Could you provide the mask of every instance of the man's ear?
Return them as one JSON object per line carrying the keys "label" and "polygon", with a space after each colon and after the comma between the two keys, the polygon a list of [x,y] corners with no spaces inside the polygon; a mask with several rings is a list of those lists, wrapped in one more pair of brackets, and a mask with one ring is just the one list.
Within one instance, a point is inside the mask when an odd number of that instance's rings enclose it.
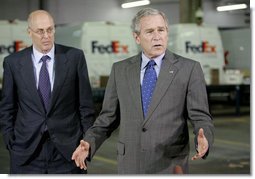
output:
{"label": "man's ear", "polygon": [[137,44],[140,44],[140,38],[138,34],[134,32],[133,31],[133,36]]}
{"label": "man's ear", "polygon": [[31,32],[32,33],[30,29],[28,28],[27,27],[27,32],[30,38],[31,38],[31,34],[32,36]]}

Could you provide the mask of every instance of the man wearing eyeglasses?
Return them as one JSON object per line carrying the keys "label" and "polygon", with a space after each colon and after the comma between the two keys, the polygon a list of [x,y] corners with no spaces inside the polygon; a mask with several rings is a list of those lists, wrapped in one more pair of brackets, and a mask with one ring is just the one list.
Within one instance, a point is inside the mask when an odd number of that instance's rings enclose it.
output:
{"label": "man wearing eyeglasses", "polygon": [[53,174],[57,174],[86,173],[86,171],[76,167],[75,163],[71,159],[72,154],[85,132],[94,123],[94,111],[91,88],[89,81],[87,67],[84,54],[81,50],[53,43],[55,31],[53,18],[48,12],[41,10],[36,10],[29,15],[28,20],[28,34],[32,41],[32,46],[25,49],[19,52],[12,54],[4,59],[4,69],[2,95],[2,99],[0,103],[0,126],[6,146],[10,153],[10,174],[42,174],[46,173]]}

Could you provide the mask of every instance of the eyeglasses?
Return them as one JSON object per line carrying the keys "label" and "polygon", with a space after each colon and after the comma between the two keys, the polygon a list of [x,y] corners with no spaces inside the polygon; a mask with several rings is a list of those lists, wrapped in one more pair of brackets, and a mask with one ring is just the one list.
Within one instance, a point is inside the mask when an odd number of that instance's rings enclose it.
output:
{"label": "eyeglasses", "polygon": [[52,35],[55,31],[55,28],[51,27],[45,30],[46,29],[42,29],[34,30],[30,27],[29,28],[30,30],[40,36],[43,37],[45,34],[46,32],[48,35]]}

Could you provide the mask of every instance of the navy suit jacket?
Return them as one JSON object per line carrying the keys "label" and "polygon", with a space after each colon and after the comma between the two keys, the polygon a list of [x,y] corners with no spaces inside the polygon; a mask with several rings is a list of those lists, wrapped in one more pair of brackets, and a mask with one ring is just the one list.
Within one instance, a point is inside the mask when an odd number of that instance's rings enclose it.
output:
{"label": "navy suit jacket", "polygon": [[55,62],[54,66],[55,72],[55,77],[54,84],[51,96],[49,111],[45,114],[44,108],[37,91],[32,60],[31,56],[33,47],[29,47],[19,52],[10,55],[4,59],[4,72],[2,94],[2,99],[0,103],[0,125],[6,146],[10,153],[17,158],[17,162],[21,164],[26,162],[32,155],[39,143],[46,125],[47,125],[51,139],[57,148],[67,160],[71,161],[72,154],[78,145],[80,140],[85,132],[94,123],[94,109],[91,88],[89,81],[87,67],[85,57],[82,50],[55,44]]}

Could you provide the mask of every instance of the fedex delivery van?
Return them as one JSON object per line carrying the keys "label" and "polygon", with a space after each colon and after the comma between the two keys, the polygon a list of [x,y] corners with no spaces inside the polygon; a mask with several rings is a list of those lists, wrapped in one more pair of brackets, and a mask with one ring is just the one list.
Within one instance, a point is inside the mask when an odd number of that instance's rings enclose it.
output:
{"label": "fedex delivery van", "polygon": [[111,69],[113,63],[119,61],[137,54],[139,49],[133,38],[131,29],[129,24],[117,22],[102,22],[86,22],[75,25],[57,26],[56,31],[55,37],[56,43],[59,43],[79,48],[83,50],[85,54],[91,85],[94,88],[100,87],[100,77],[109,76]]}
{"label": "fedex delivery van", "polygon": [[26,47],[31,45],[32,43],[27,33],[27,22],[23,21],[16,20],[14,21],[1,20],[0,23],[0,71],[0,79],[1,83],[0,84],[2,84],[3,70],[3,58],[10,54],[20,50]]}
{"label": "fedex delivery van", "polygon": [[222,84],[224,83],[224,71],[223,71],[225,63],[224,58],[224,52],[221,37],[218,28],[214,26],[206,25],[199,26],[196,24],[176,24],[170,26],[169,31],[169,42],[168,47],[171,51],[176,53],[180,55],[200,62],[202,68],[204,73],[206,82],[208,85],[213,83],[217,83]]}

